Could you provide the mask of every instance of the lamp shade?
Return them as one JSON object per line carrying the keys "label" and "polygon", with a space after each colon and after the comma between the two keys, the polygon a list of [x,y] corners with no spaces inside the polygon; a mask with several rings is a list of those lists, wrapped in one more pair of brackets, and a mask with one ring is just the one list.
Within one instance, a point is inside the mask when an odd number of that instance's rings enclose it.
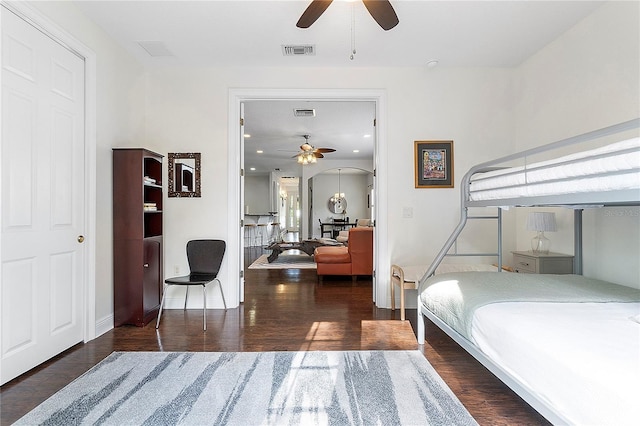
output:
{"label": "lamp shade", "polygon": [[527,230],[533,231],[552,232],[558,231],[557,229],[555,217],[555,213],[549,212],[529,212],[527,220]]}

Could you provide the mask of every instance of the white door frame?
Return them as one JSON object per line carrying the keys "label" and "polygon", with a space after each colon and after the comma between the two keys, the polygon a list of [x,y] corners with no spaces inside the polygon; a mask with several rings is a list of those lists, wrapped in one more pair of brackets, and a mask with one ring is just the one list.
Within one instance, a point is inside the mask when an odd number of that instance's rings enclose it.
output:
{"label": "white door frame", "polygon": [[[32,6],[25,2],[0,0],[0,14],[5,13],[4,7],[11,11],[55,41],[69,49],[84,60],[85,70],[85,147],[84,157],[85,177],[85,225],[84,236],[85,262],[83,269],[82,291],[83,295],[83,333],[85,342],[92,340],[96,337],[96,328],[95,291],[96,281],[95,277],[96,227],[96,63],[96,55],[91,49],[73,37],[59,26]],[[0,80],[0,99],[2,99],[1,84]]]}
{"label": "white door frame", "polygon": [[[240,131],[240,106],[242,102],[258,100],[304,100],[327,101],[373,101],[376,106],[376,131],[374,156],[375,178],[375,218],[386,217],[387,203],[387,169],[386,112],[387,102],[385,89],[229,89],[228,126],[228,207],[229,231],[227,239],[229,246],[227,255],[231,285],[238,290],[235,295],[235,307],[244,299],[242,273],[244,265],[240,264],[240,250],[242,246],[239,218],[241,218],[239,194],[241,193],[241,181],[240,177],[242,145]],[[390,265],[383,260],[388,259],[388,222],[377,220],[376,225],[374,243],[374,267],[376,276],[374,280],[373,301],[385,308],[388,298],[388,280],[380,279],[389,275]]]}

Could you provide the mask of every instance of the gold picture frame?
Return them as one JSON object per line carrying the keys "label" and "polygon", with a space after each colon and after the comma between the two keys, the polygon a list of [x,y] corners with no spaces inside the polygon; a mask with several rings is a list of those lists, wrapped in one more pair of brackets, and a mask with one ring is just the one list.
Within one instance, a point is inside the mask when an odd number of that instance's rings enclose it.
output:
{"label": "gold picture frame", "polygon": [[453,188],[454,184],[453,141],[440,140],[442,141],[414,141],[414,148],[415,174],[415,188]]}

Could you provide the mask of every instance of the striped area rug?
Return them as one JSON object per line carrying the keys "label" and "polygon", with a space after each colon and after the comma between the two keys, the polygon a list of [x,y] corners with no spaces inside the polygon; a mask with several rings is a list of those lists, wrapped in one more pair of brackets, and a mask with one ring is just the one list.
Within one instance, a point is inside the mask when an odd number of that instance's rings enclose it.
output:
{"label": "striped area rug", "polygon": [[115,352],[18,421],[18,425],[44,424],[157,425],[407,425],[476,425],[474,420],[419,351],[316,351],[312,352],[248,352],[244,353],[170,352]]}
{"label": "striped area rug", "polygon": [[269,263],[267,259],[268,254],[262,255],[251,264],[247,269],[316,269],[316,264],[313,257],[306,254],[288,254],[284,253],[279,255],[275,262]]}

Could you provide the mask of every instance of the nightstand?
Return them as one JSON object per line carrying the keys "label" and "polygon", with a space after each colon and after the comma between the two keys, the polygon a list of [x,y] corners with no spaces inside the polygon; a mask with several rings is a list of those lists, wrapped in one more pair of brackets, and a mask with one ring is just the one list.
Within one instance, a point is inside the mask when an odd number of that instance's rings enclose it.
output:
{"label": "nightstand", "polygon": [[535,253],[531,251],[513,251],[514,268],[515,272],[524,273],[551,274],[573,274],[573,262],[574,256],[550,252],[546,254],[539,253]]}

